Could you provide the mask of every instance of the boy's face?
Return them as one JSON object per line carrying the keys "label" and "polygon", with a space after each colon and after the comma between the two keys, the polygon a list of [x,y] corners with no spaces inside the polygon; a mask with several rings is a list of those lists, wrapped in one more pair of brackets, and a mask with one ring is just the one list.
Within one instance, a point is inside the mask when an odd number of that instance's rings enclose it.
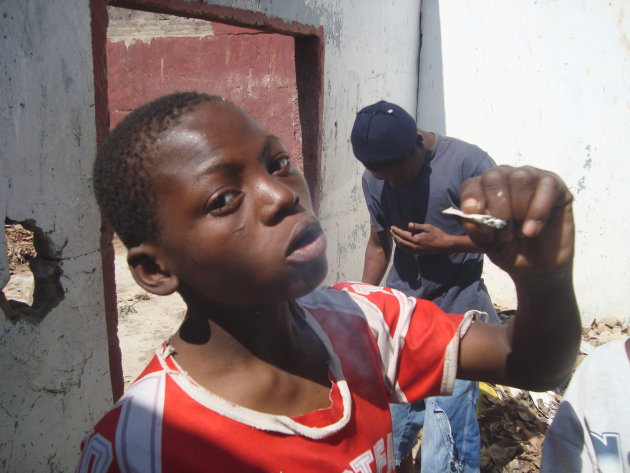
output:
{"label": "boy's face", "polygon": [[160,238],[156,245],[163,261],[167,262],[168,269],[178,277],[180,292],[190,291],[204,299],[232,306],[256,306],[296,298],[308,293],[322,281],[327,271],[325,238],[314,214],[307,185],[302,175],[291,165],[284,144],[252,118],[234,105],[222,102],[202,105],[181,118],[181,122],[159,140],[162,160],[154,181],[159,198],[156,208],[160,227]]}
{"label": "boy's face", "polygon": [[426,161],[423,149],[416,145],[413,150],[405,160],[392,166],[384,167],[377,169],[368,169],[375,178],[387,181],[392,187],[397,189],[406,187],[412,183],[422,168]]}

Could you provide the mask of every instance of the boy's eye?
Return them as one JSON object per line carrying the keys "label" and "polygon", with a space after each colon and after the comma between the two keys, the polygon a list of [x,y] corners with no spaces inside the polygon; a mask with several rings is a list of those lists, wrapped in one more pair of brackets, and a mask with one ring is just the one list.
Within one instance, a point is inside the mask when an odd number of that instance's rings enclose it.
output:
{"label": "boy's eye", "polygon": [[223,215],[231,212],[237,209],[240,204],[242,193],[236,190],[229,190],[218,195],[210,200],[209,204],[206,208],[206,212],[218,215]]}
{"label": "boy's eye", "polygon": [[291,164],[288,155],[283,155],[270,162],[268,169],[269,173],[274,174],[284,174],[288,172],[291,168]]}

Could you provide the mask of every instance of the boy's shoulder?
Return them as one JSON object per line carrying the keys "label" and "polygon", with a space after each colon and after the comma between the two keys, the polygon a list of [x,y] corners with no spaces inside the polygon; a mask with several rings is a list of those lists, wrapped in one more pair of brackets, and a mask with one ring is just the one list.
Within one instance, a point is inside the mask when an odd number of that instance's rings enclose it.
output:
{"label": "boy's shoulder", "polygon": [[[113,473],[124,470],[119,465],[131,465],[138,471],[150,471],[151,463],[159,462],[161,453],[159,436],[162,432],[160,427],[164,406],[164,387],[165,381],[164,371],[155,369],[157,354],[144,372],[121,398],[101,419],[95,426],[93,430],[83,441],[81,446],[82,454],[76,473],[92,471],[105,471]],[[94,470],[90,469],[90,465],[94,465]]]}
{"label": "boy's shoulder", "polygon": [[400,319],[408,317],[413,313],[421,312],[430,317],[441,312],[433,302],[410,297],[395,289],[385,287],[375,286],[360,282],[347,281],[319,288],[298,300],[298,305],[306,309],[321,322],[327,318],[334,318],[335,326],[340,328],[344,326],[355,327],[354,319],[358,318],[367,323],[373,330],[388,331],[388,327],[395,327]]}
{"label": "boy's shoulder", "polygon": [[360,282],[350,281],[336,283],[329,286],[321,287],[315,290],[299,299],[299,304],[307,307],[328,308],[335,310],[352,313],[358,309],[362,313],[363,304],[369,302],[378,307],[385,307],[387,302],[400,301],[407,298],[404,294],[394,289],[372,285]]}

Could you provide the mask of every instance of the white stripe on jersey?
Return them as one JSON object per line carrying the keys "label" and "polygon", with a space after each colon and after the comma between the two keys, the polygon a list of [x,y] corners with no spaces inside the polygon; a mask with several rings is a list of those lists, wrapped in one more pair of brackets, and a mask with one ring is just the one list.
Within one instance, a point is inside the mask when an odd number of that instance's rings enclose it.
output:
{"label": "white stripe on jersey", "polygon": [[[388,289],[357,282],[351,284],[352,292],[345,288],[341,290],[335,289],[327,290],[323,288],[316,298],[308,295],[298,300],[302,305],[314,309],[327,309],[354,315],[364,318],[370,327],[376,340],[382,362],[382,370],[385,386],[391,393],[391,402],[409,402],[397,382],[397,371],[399,359],[410,324],[412,315],[416,305],[416,298],[407,296],[400,291],[389,288]],[[474,320],[485,320],[488,314],[475,310],[469,310],[465,315],[457,331],[447,346],[445,353],[445,362],[440,390],[442,395],[450,395],[453,389],[458,365],[459,343],[468,330]],[[399,304],[398,320],[394,334],[390,337],[390,330],[382,310],[363,295],[379,292],[395,296]],[[348,295],[355,304],[348,304]],[[322,297],[323,292],[327,297]]]}
{"label": "white stripe on jersey", "polygon": [[[352,283],[351,287],[356,294],[346,289],[340,290],[335,289],[323,291],[327,297],[323,298],[320,293],[316,299],[306,296],[298,301],[309,308],[334,310],[358,316],[365,320],[370,328],[376,341],[380,353],[381,363],[381,369],[386,389],[393,395],[392,400],[399,402],[407,402],[406,397],[396,382],[398,362],[410,324],[412,314],[416,304],[416,299],[405,295],[399,291],[391,289],[386,290],[383,288],[362,283]],[[395,332],[392,337],[383,313],[379,307],[362,295],[368,295],[377,292],[385,293],[388,297],[395,296],[399,305],[398,319]],[[348,296],[355,305],[357,310],[349,310],[353,307],[348,303]]]}
{"label": "white stripe on jersey", "polygon": [[116,406],[122,406],[121,412],[116,431],[116,451],[120,468],[122,473],[161,473],[161,451],[162,423],[166,383],[164,371],[159,371],[148,375],[137,381],[121,399],[117,402]]}
{"label": "white stripe on jersey", "polygon": [[[76,473],[106,473],[110,466],[114,458],[111,443],[101,435],[96,432],[89,440],[82,453],[81,462]],[[90,468],[90,462],[92,462],[91,469]]]}
{"label": "white stripe on jersey", "polygon": [[475,320],[485,320],[487,313],[475,310],[470,310],[465,313],[464,318],[460,324],[456,333],[447,346],[445,353],[445,360],[441,385],[440,390],[440,395],[451,395],[453,391],[457,371],[459,355],[459,346],[461,340]]}

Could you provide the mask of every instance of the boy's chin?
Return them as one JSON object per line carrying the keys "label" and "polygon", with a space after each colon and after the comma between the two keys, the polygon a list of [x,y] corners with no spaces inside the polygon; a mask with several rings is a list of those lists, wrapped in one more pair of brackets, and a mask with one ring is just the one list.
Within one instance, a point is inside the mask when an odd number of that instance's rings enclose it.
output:
{"label": "boy's chin", "polygon": [[314,290],[319,286],[320,286],[327,274],[328,269],[327,260],[323,258],[314,265],[313,265],[301,272],[300,277],[295,280],[290,284],[291,290],[291,299],[295,299],[306,295]]}

